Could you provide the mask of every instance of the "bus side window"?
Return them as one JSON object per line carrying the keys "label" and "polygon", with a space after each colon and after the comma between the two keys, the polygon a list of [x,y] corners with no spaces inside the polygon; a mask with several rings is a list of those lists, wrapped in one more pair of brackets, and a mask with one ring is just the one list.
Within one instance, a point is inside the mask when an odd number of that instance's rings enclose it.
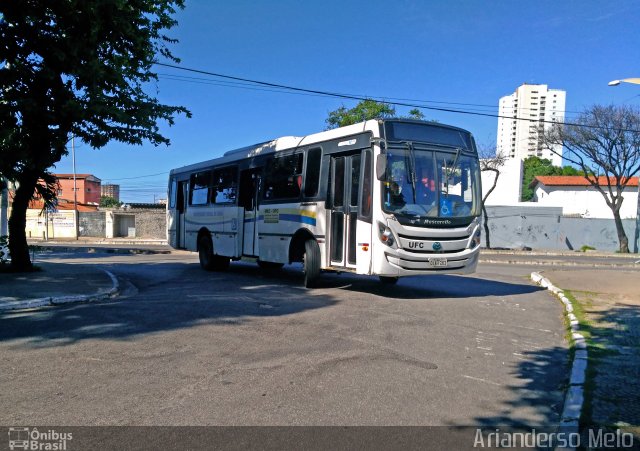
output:
{"label": "bus side window", "polygon": [[177,187],[177,181],[174,177],[171,182],[170,188],[169,199],[170,199],[169,203],[169,207],[172,209],[176,208]]}
{"label": "bus side window", "polygon": [[364,158],[362,182],[362,194],[360,205],[360,214],[364,219],[368,219],[371,217],[372,199],[372,154],[370,150],[366,150],[364,153]]}
{"label": "bus side window", "polygon": [[176,210],[181,213],[184,212],[185,200],[184,191],[184,187],[186,184],[186,182],[182,182],[177,185],[178,186],[176,194],[177,199],[176,200]]}
{"label": "bus side window", "polygon": [[235,203],[237,191],[237,167],[233,166],[234,167],[229,167],[218,169],[214,171],[212,191],[212,201],[217,204],[226,203]]}
{"label": "bus side window", "polygon": [[302,167],[303,161],[301,153],[291,155],[274,157],[269,160],[266,167],[264,197],[265,200],[293,199],[299,197],[301,192],[299,180],[298,176],[302,175]]}
{"label": "bus side window", "polygon": [[304,189],[304,197],[315,197],[318,195],[318,191],[320,178],[320,173],[322,152],[322,148],[315,148],[308,150],[305,174]]}
{"label": "bus side window", "polygon": [[192,174],[190,180],[190,205],[206,205],[209,201],[209,188],[211,184],[211,179],[212,173],[209,171]]}

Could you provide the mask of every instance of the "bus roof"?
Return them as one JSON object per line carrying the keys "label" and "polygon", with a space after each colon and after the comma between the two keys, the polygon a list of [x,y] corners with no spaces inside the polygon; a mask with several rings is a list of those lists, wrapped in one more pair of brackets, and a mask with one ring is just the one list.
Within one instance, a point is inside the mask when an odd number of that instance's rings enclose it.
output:
{"label": "bus roof", "polygon": [[220,157],[185,166],[171,170],[170,175],[178,174],[239,161],[261,155],[274,153],[299,147],[359,134],[368,131],[372,133],[373,137],[380,137],[383,122],[401,122],[421,124],[426,124],[468,133],[468,131],[457,127],[435,122],[406,119],[373,119],[355,124],[324,131],[300,137],[294,136],[286,136],[240,148],[227,151]]}
{"label": "bus roof", "polygon": [[256,144],[232,150],[226,152],[220,157],[205,161],[185,166],[171,170],[170,175],[181,173],[190,172],[203,168],[233,162],[258,156],[309,145],[346,136],[350,136],[367,131],[371,131],[377,138],[379,135],[380,123],[378,120],[369,120],[356,124],[325,131],[301,137],[291,136],[282,137]]}

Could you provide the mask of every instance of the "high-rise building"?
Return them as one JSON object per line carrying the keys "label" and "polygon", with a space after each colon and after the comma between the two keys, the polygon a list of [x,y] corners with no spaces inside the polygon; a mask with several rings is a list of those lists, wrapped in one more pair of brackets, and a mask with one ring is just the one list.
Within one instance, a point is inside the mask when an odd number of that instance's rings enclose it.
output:
{"label": "high-rise building", "polygon": [[547,85],[541,84],[529,84],[525,83],[516,89],[513,94],[502,97],[499,102],[499,114],[497,138],[497,153],[508,157],[522,159],[532,156],[549,159],[557,166],[562,166],[562,145],[553,146],[553,151],[544,146],[541,139],[545,130],[552,126],[552,122],[564,122],[566,92],[558,89],[549,89]]}
{"label": "high-rise building", "polygon": [[111,197],[112,198],[118,201],[121,199],[119,197],[120,185],[116,184],[102,184],[101,187],[101,196]]}

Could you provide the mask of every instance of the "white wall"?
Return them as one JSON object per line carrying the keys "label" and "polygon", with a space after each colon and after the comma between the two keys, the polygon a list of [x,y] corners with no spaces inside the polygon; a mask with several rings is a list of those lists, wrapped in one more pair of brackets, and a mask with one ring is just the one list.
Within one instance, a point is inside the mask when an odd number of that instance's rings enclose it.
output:
{"label": "white wall", "polygon": [[[498,179],[498,183],[495,189],[486,200],[486,205],[500,206],[509,205],[518,205],[521,194],[521,185],[523,165],[521,159],[506,159],[504,166],[500,167],[500,175]],[[495,176],[493,172],[489,171],[482,171],[482,182],[483,198],[493,184]]]}
{"label": "white wall", "polygon": [[[578,215],[588,218],[604,218],[613,219],[613,215],[610,208],[607,205],[601,193],[592,187],[558,186],[548,186],[538,183],[534,191],[534,201],[541,205],[563,207],[563,215]],[[620,211],[622,219],[636,217],[637,204],[638,194],[637,187],[628,187],[623,193],[624,200]]]}

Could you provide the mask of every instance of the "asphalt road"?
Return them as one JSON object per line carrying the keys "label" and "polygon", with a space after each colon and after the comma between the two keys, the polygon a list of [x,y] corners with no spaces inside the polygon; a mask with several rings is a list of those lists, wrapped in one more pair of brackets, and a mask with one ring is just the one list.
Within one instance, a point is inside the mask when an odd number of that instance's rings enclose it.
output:
{"label": "asphalt road", "polygon": [[123,425],[436,425],[531,426],[556,424],[563,404],[563,387],[567,380],[567,351],[560,303],[528,280],[530,267],[483,263],[473,277],[437,276],[402,279],[396,287],[381,286],[376,278],[327,274],[319,289],[304,290],[300,272],[292,266],[269,274],[248,263],[236,263],[224,274],[200,271],[195,254],[146,255],[84,254],[49,254],[50,261],[101,265],[117,275],[124,289],[122,296],[110,302],[59,307],[0,316],[0,424]]}

